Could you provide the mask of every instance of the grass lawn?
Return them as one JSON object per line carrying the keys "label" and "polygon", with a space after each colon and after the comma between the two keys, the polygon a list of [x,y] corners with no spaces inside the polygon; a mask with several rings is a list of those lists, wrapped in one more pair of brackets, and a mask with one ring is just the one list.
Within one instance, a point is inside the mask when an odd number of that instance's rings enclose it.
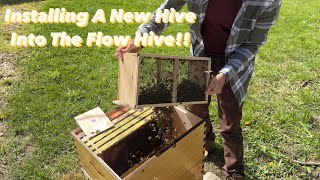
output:
{"label": "grass lawn", "polygon": [[[54,48],[50,45],[44,48],[13,48],[9,46],[12,31],[23,34],[44,35],[49,41],[51,32],[66,32],[70,35],[79,35],[85,39],[88,32],[102,32],[108,35],[133,35],[139,24],[111,24],[108,20],[111,10],[122,8],[126,11],[139,12],[154,11],[162,0],[134,1],[107,0],[79,1],[51,0],[21,3],[17,0],[9,5],[0,3],[0,107],[0,179],[83,179],[80,169],[77,155],[71,137],[70,132],[77,127],[73,117],[98,106],[107,111],[113,108],[112,100],[116,100],[117,86],[117,63],[113,56],[116,47],[108,48],[102,47]],[[245,141],[245,171],[248,179],[320,179],[320,167],[300,165],[297,161],[310,162],[320,162],[320,23],[320,2],[316,0],[283,0],[283,5],[277,24],[270,32],[267,45],[260,49],[256,63],[255,72],[249,88],[242,123]],[[79,12],[84,11],[92,15],[99,9],[104,9],[107,16],[107,24],[90,24],[85,28],[80,28],[73,24],[39,24],[17,25],[4,23],[4,13],[7,8],[22,11],[38,10],[47,12],[49,8],[60,8],[64,7],[69,11]],[[218,151],[206,159],[205,171],[214,171],[223,164],[222,140],[218,133],[218,121],[213,122],[218,138]],[[187,56],[189,52],[188,48],[164,48],[146,48],[141,52]],[[165,31],[166,35],[189,31],[186,24],[180,25],[174,24]],[[212,103],[212,119],[217,119],[216,104]]]}

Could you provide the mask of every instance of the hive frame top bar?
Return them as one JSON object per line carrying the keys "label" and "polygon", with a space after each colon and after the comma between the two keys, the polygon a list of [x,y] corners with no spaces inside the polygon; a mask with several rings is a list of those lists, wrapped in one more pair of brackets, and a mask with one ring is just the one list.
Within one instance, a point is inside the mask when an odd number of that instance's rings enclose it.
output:
{"label": "hive frame top bar", "polygon": [[127,53],[130,54],[136,54],[137,56],[144,57],[154,58],[169,59],[174,59],[191,60],[197,60],[210,61],[211,59],[212,58],[204,57],[200,57],[184,56],[185,57],[181,56],[170,56],[158,54],[149,54],[145,53],[147,54],[141,53]]}

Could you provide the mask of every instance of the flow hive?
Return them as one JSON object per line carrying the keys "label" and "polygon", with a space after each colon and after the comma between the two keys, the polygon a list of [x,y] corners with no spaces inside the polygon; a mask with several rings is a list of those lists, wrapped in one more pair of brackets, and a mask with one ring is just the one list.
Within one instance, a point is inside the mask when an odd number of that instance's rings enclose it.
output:
{"label": "flow hive", "polygon": [[180,104],[202,104],[207,103],[208,97],[204,93],[209,82],[211,69],[211,63],[210,58],[194,57],[188,57],[168,56],[149,54],[125,53],[123,61],[119,61],[118,98],[118,102],[124,105],[128,105],[132,108],[153,107],[168,106],[172,106]]}
{"label": "flow hive", "polygon": [[202,179],[204,152],[205,122],[182,107],[176,106],[170,110],[172,120],[170,137],[168,143],[163,137],[157,138],[160,130],[166,130],[154,121],[154,115],[158,115],[155,108],[144,108],[141,110],[136,110],[125,107],[119,107],[106,114],[115,125],[114,127],[90,139],[86,137],[80,128],[76,129],[71,133],[78,152],[82,168],[85,174],[91,179],[124,179],[128,180],[159,179],[174,179],[181,180]]}

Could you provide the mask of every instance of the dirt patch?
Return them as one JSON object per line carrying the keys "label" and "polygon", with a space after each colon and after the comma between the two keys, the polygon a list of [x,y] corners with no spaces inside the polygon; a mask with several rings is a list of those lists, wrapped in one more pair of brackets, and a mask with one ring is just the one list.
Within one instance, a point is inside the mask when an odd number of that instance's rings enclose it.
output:
{"label": "dirt patch", "polygon": [[0,73],[0,78],[11,77],[15,75],[15,69],[16,69],[15,65],[11,62],[4,62],[0,64],[0,69],[1,75]]}
{"label": "dirt patch", "polygon": [[320,116],[315,116],[317,117],[314,117],[315,122],[320,125]]}
{"label": "dirt patch", "polygon": [[8,36],[9,37],[11,37],[11,33],[15,32],[18,28],[19,26],[19,24],[6,24],[4,25],[3,26],[3,30],[2,30],[4,34]]}
{"label": "dirt patch", "polygon": [[[8,131],[5,131],[4,135],[0,138],[0,157],[1,155],[0,164],[0,179],[13,179],[12,175],[14,170],[14,168],[17,168],[20,164],[21,166],[21,162],[25,162],[26,160],[31,158],[34,154],[36,150],[31,141],[32,137],[31,135],[27,136],[15,136]],[[2,128],[3,126],[6,130],[6,126],[2,124]]]}
{"label": "dirt patch", "polygon": [[[36,150],[37,148],[32,141],[32,135],[17,136],[11,131],[9,126],[6,121],[8,119],[2,114],[3,110],[6,105],[6,97],[10,96],[15,90],[14,82],[20,77],[17,71],[17,63],[20,59],[27,51],[24,49],[20,51],[9,47],[9,43],[11,36],[11,32],[18,32],[27,26],[20,24],[13,24],[1,23],[0,37],[1,35],[0,41],[5,43],[3,47],[4,49],[0,48],[0,158],[0,179],[13,179],[13,173],[17,167],[21,165],[21,163],[25,162],[33,156],[37,152]],[[31,6],[23,4],[25,5],[16,5],[10,6],[10,9],[14,11],[18,11],[22,12],[30,9],[22,6],[27,6],[31,8]],[[28,1],[23,1],[19,0],[13,1],[6,0],[0,2],[0,4],[12,3],[21,2],[30,2]],[[4,12],[0,14],[0,19],[4,19]],[[11,49],[17,52],[9,52],[5,49]]]}
{"label": "dirt patch", "polygon": [[41,0],[4,0],[0,2],[0,4],[5,5],[10,5],[19,4],[32,2],[43,1]]}
{"label": "dirt patch", "polygon": [[16,136],[10,132],[6,122],[6,119],[2,113],[5,106],[6,105],[5,98],[14,92],[14,88],[12,85],[13,83],[18,77],[16,70],[17,64],[19,57],[18,53],[1,53],[0,56],[0,157],[1,155],[0,164],[0,179],[12,179],[12,170],[20,164],[18,163],[26,159],[31,157],[34,151],[34,147],[30,145],[31,136]]}
{"label": "dirt patch", "polygon": [[206,162],[204,167],[204,171],[207,172],[214,172],[218,177],[222,179],[225,178],[225,174],[224,176],[222,166],[216,165],[215,163],[211,162]]}
{"label": "dirt patch", "polygon": [[11,94],[13,91],[13,87],[11,86],[16,79],[17,78],[16,67],[17,66],[16,63],[19,57],[17,53],[2,53],[4,54],[0,54],[0,113],[1,113],[6,103],[4,98]]}
{"label": "dirt patch", "polygon": [[5,121],[0,120],[0,137],[2,137],[5,132],[7,128],[7,125],[3,122]]}
{"label": "dirt patch", "polygon": [[312,178],[316,179],[320,179],[320,167],[316,168],[315,166],[315,168],[312,172]]}
{"label": "dirt patch", "polygon": [[2,53],[4,54],[0,54],[0,61],[1,63],[6,62],[12,62],[18,60],[19,55],[17,54],[19,53]]}

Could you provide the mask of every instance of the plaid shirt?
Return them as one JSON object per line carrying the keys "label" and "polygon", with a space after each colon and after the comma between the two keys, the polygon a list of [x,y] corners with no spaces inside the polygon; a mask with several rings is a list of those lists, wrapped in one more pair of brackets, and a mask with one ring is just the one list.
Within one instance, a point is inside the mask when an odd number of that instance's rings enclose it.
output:
{"label": "plaid shirt", "polygon": [[[256,55],[260,46],[264,45],[266,42],[268,31],[275,23],[277,18],[282,0],[243,0],[243,3],[233,23],[225,51],[227,62],[227,64],[219,71],[226,76],[226,80],[229,81],[232,90],[239,103],[239,106],[242,106],[253,71],[255,58]],[[208,4],[208,0],[167,0],[158,8],[163,9],[175,8],[178,12],[186,3],[188,7],[188,10],[197,14],[198,19],[195,23],[190,25],[191,41],[191,54],[194,56],[199,56],[206,57],[203,40],[201,34],[201,26],[204,19]],[[162,23],[156,23],[153,16],[153,19],[147,24],[142,24],[137,31],[137,33],[148,33],[152,31],[159,35],[169,25]]]}

